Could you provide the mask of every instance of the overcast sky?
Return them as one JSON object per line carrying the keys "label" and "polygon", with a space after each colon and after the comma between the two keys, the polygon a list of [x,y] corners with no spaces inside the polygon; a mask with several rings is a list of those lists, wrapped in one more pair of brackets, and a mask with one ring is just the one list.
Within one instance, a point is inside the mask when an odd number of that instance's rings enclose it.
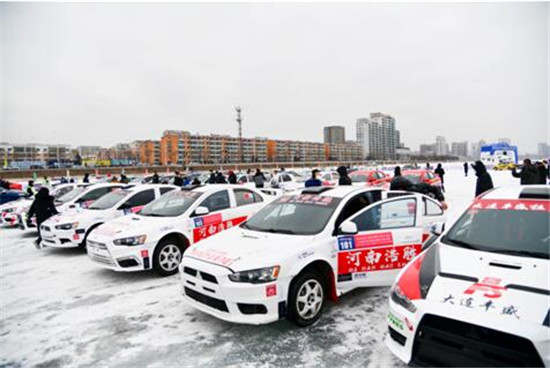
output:
{"label": "overcast sky", "polygon": [[180,129],[202,134],[217,133],[237,135],[234,106],[239,103],[243,108],[243,136],[322,141],[322,127],[331,124],[345,125],[347,139],[355,139],[355,120],[377,110],[394,116],[403,141],[414,149],[442,134],[449,141],[509,138],[523,151],[536,152],[536,143],[548,140],[549,96],[548,47],[549,3],[379,4],[286,4],[100,3],[58,4],[1,3],[2,81],[2,141],[104,145],[141,139],[158,139],[164,129]]}

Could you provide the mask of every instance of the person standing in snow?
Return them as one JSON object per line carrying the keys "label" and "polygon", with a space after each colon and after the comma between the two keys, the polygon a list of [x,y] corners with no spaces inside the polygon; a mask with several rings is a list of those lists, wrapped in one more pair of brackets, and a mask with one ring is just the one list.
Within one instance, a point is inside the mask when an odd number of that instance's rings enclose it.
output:
{"label": "person standing in snow", "polygon": [[175,177],[173,183],[175,186],[182,187],[184,185],[184,181],[179,171],[175,171]]}
{"label": "person standing in snow", "polygon": [[258,167],[256,170],[256,172],[253,177],[253,180],[255,184],[256,188],[264,188],[264,185],[266,180],[265,176]]}
{"label": "person standing in snow", "polygon": [[537,168],[532,164],[531,160],[527,158],[523,162],[523,166],[521,172],[518,173],[515,168],[512,171],[512,176],[516,178],[520,178],[520,185],[531,185],[538,184],[539,181]]}
{"label": "person standing in snow", "polygon": [[538,162],[537,161],[536,166],[538,173],[538,184],[541,184],[545,185],[546,183],[547,178],[548,174],[548,169],[546,166],[546,162],[542,161],[544,162]]}
{"label": "person standing in snow", "polygon": [[42,223],[52,216],[58,213],[55,207],[54,201],[54,197],[49,194],[48,188],[42,187],[37,193],[33,202],[28,212],[27,217],[27,221],[31,220],[32,216],[36,216],[36,221],[38,233],[38,238],[36,244],[37,248],[40,248],[41,236],[40,228]]}
{"label": "person standing in snow", "polygon": [[228,180],[229,184],[236,184],[237,182],[237,177],[235,173],[231,170],[230,170],[228,174]]}
{"label": "person standing in snow", "polygon": [[464,165],[464,169],[465,177],[469,176],[468,175],[468,163],[466,162],[464,162],[463,167]]}
{"label": "person standing in snow", "polygon": [[486,168],[482,162],[478,160],[471,166],[474,170],[477,177],[475,193],[476,197],[485,192],[493,188],[493,184],[492,179],[490,175],[487,171]]}
{"label": "person standing in snow", "polygon": [[442,163],[438,163],[437,167],[434,171],[434,173],[438,175],[440,177],[441,183],[441,187],[443,191],[445,191],[444,184],[444,179],[445,171],[442,167]]}
{"label": "person standing in snow", "polygon": [[85,173],[83,179],[83,183],[88,183],[90,182],[89,177],[89,173]]}
{"label": "person standing in snow", "polygon": [[160,182],[160,178],[157,172],[155,171],[152,178],[152,184],[159,184]]}
{"label": "person standing in snow", "polygon": [[339,185],[352,185],[352,181],[348,174],[347,168],[345,166],[341,166],[339,167],[338,167],[337,171],[340,177],[339,180]]}

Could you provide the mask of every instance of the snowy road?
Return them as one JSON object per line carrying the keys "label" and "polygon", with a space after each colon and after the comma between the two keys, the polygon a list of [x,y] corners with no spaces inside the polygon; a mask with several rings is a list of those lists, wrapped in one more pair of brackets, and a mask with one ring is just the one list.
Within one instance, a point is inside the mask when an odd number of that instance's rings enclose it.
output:
{"label": "snowy road", "polygon": [[[194,366],[260,365],[271,364],[277,366],[301,365],[330,366],[398,366],[402,364],[389,353],[383,342],[386,332],[387,299],[388,287],[359,290],[343,297],[338,303],[330,303],[318,323],[302,330],[284,321],[265,326],[247,326],[231,324],[217,320],[186,305],[179,293],[178,277],[160,278],[153,273],[121,274],[99,268],[80,250],[35,249],[32,243],[36,234],[3,228],[0,232],[0,304],[1,310],[0,333],[0,366],[38,366],[42,367],[106,365],[113,366]],[[447,169],[446,181],[449,220],[454,220],[472,200],[475,183],[473,172],[465,179],[461,169]],[[517,184],[508,172],[490,172],[496,185]]]}

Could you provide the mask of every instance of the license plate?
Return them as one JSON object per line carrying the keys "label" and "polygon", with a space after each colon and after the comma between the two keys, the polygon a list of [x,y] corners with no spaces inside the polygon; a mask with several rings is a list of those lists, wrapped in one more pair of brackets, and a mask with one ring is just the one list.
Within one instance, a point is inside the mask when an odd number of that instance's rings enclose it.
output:
{"label": "license plate", "polygon": [[109,257],[110,256],[109,253],[106,249],[103,249],[91,246],[88,246],[89,251],[92,253],[97,255]]}

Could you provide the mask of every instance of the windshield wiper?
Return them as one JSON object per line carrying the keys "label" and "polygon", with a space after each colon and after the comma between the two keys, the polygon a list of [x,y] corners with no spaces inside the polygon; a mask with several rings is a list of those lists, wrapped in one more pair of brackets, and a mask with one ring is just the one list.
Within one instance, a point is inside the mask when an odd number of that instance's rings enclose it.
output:
{"label": "windshield wiper", "polygon": [[295,232],[291,230],[285,229],[278,229],[270,228],[268,229],[263,229],[259,231],[262,231],[272,233],[290,234],[295,234]]}
{"label": "windshield wiper", "polygon": [[517,250],[499,249],[495,249],[493,250],[486,250],[487,252],[514,255],[529,257],[538,258],[549,259],[549,254],[547,253],[534,251],[522,250]]}
{"label": "windshield wiper", "polygon": [[475,250],[483,250],[478,247],[474,245],[464,241],[453,239],[451,239],[447,236],[446,236],[442,238],[442,241],[445,242],[465,248]]}

